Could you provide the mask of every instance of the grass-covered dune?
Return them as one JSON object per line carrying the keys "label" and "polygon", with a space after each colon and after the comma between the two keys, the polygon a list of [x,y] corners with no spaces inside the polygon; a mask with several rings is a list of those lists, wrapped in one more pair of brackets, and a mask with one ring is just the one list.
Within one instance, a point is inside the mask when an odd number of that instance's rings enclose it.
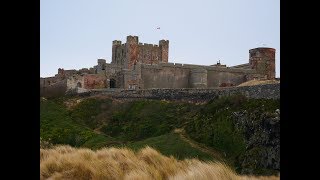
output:
{"label": "grass-covered dune", "polygon": [[94,151],[89,149],[79,148],[73,148],[69,146],[59,146],[49,149],[40,149],[40,179],[73,179],[77,180],[86,179],[95,179],[114,180],[118,179],[131,180],[143,180],[152,179],[159,180],[163,179],[176,180],[192,180],[196,179],[207,180],[217,179],[222,180],[275,180],[280,178],[276,176],[261,177],[257,176],[247,176],[239,175],[227,166],[224,164],[217,162],[203,162],[196,159],[192,159],[178,160],[173,157],[168,157],[149,147],[144,148],[136,152],[126,148],[105,148]]}

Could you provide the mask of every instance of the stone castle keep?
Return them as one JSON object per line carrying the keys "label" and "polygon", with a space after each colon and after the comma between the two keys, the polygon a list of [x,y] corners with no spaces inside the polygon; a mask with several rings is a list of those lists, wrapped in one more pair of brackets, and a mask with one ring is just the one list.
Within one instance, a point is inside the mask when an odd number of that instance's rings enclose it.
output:
{"label": "stone castle keep", "polygon": [[113,88],[124,89],[139,89],[162,88],[212,88],[232,86],[236,86],[244,82],[254,79],[275,79],[275,49],[271,48],[257,48],[249,50],[249,63],[228,67],[219,63],[209,66],[188,64],[172,63],[168,63],[169,53],[169,40],[160,40],[158,45],[144,43],[140,43],[138,36],[127,36],[126,43],[116,40],[112,41],[112,58],[111,63],[107,63],[105,59],[98,59],[98,64],[91,68],[85,68],[78,70],[70,70],[58,69],[58,74],[52,77],[40,78],[40,96],[63,95],[68,91],[83,89],[109,89]]}

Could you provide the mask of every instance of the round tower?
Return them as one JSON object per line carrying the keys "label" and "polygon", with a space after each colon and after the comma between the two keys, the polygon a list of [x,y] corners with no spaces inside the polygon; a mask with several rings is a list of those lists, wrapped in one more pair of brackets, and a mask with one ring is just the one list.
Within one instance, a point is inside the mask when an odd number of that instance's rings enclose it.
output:
{"label": "round tower", "polygon": [[205,69],[199,68],[195,68],[197,69],[192,69],[190,72],[190,84],[191,88],[207,88],[207,70]]}
{"label": "round tower", "polygon": [[251,68],[256,70],[258,74],[264,75],[266,79],[270,80],[275,78],[275,50],[274,48],[260,47],[258,48],[250,49],[249,52],[250,56],[249,61]]}

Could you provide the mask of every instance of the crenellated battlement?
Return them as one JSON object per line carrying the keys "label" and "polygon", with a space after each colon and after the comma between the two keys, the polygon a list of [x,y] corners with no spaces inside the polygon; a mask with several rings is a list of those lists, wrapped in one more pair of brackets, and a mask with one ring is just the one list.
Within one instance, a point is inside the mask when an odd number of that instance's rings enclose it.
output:
{"label": "crenellated battlement", "polygon": [[126,37],[126,43],[122,44],[121,45],[121,41],[117,40],[113,40],[112,53],[112,63],[114,64],[123,65],[125,69],[130,69],[138,62],[145,64],[151,64],[166,63],[168,62],[169,42],[169,41],[163,39],[159,41],[159,44],[152,44],[139,42],[139,38],[140,37],[131,35]]}
{"label": "crenellated battlement", "polygon": [[113,45],[121,45],[121,41],[117,40],[114,40],[113,43]]}
{"label": "crenellated battlement", "polygon": [[226,67],[220,67],[201,65],[190,64],[172,63],[160,63],[158,64],[142,64],[140,65],[144,68],[153,69],[173,68],[192,69],[204,69],[209,71],[224,72],[245,73],[252,74],[256,73],[257,72],[253,69],[245,69]]}
{"label": "crenellated battlement", "polygon": [[159,41],[159,45],[168,45],[169,44],[169,40],[165,40],[163,39]]}

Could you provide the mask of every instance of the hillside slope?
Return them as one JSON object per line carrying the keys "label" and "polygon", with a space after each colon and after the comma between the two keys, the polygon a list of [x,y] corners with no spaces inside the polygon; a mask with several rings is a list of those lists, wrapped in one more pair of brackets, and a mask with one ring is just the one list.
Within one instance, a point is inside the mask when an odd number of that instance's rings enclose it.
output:
{"label": "hillside slope", "polygon": [[54,144],[66,144],[71,145],[77,147],[88,147],[92,148],[97,146],[102,147],[108,145],[109,141],[111,143],[114,141],[112,137],[107,136],[98,134],[88,127],[84,125],[78,123],[72,120],[66,108],[60,103],[54,100],[40,99],[40,137],[44,140],[49,141]]}
{"label": "hillside slope", "polygon": [[166,155],[172,155],[179,159],[197,157],[204,160],[217,160],[208,153],[194,146],[177,134],[171,133],[177,128],[184,128],[188,137],[194,144],[201,143],[206,150],[212,148],[218,150],[221,154],[226,155],[226,162],[234,168],[237,172],[245,174],[249,173],[266,175],[271,174],[277,174],[279,170],[279,130],[280,120],[278,110],[280,106],[280,100],[262,99],[248,99],[240,95],[236,95],[228,97],[223,97],[217,100],[198,105],[181,102],[171,102],[155,100],[119,101],[103,97],[91,97],[87,98],[75,97],[66,97],[58,99],[50,99],[41,102],[41,137],[45,140],[49,140],[55,144],[67,144],[80,147],[88,147],[92,149],[98,149],[102,147],[113,146],[121,147],[125,146],[137,150],[148,144]]}

